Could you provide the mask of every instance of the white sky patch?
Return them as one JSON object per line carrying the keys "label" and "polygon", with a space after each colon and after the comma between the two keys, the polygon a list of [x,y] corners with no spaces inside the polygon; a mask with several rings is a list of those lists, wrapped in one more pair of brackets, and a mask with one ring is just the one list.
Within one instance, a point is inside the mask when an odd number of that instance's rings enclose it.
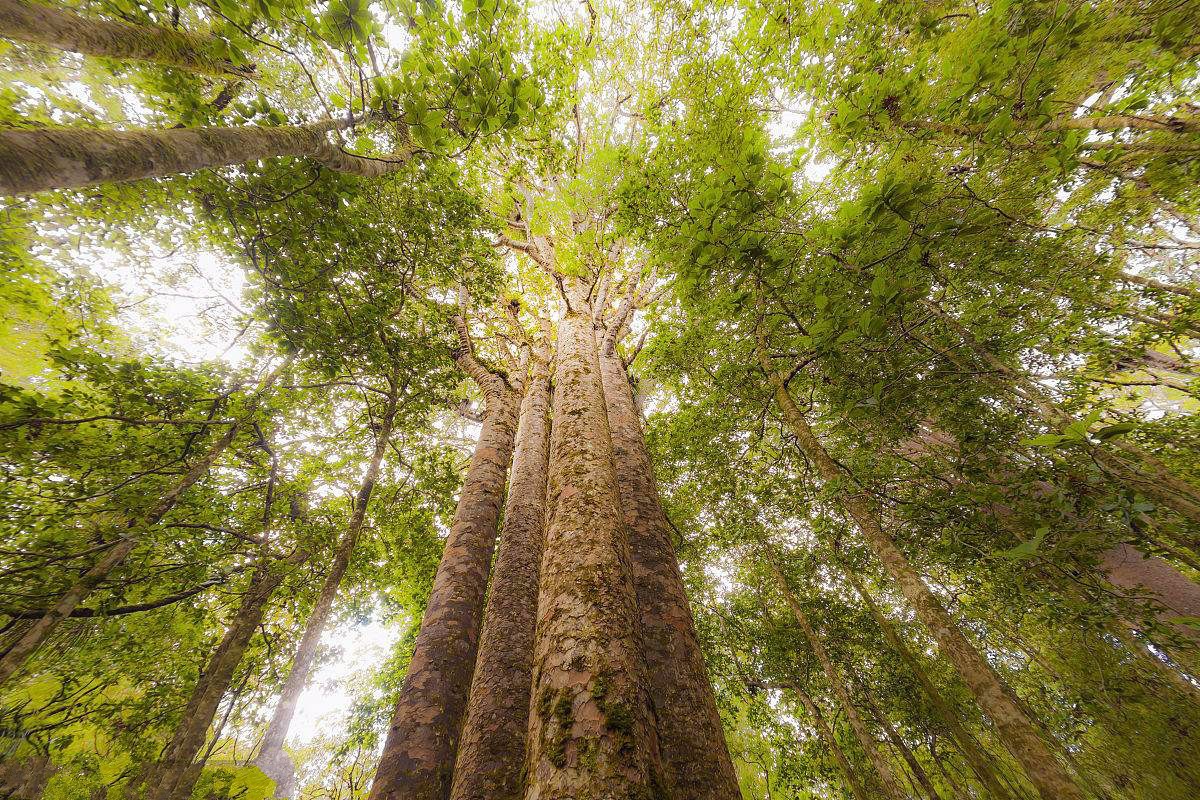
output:
{"label": "white sky patch", "polygon": [[386,624],[375,618],[366,624],[347,624],[327,630],[322,640],[322,648],[332,648],[335,652],[314,673],[307,688],[301,695],[288,737],[288,744],[295,747],[308,745],[320,734],[335,736],[345,729],[357,686],[386,661],[403,632],[403,625],[394,623]]}

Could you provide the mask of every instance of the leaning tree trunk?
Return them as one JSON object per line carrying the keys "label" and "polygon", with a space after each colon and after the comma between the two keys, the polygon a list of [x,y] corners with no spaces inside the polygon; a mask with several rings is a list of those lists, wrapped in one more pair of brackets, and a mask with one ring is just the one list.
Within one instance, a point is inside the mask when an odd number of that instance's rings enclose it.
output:
{"label": "leaning tree trunk", "polygon": [[236,422],[229,425],[225,432],[164,496],[142,516],[127,521],[122,535],[105,554],[63,593],[53,607],[45,612],[0,659],[0,685],[4,684],[39,647],[50,635],[129,555],[139,542],[141,532],[159,522],[175,505],[184,492],[207,474],[212,465],[236,438],[241,426]]}
{"label": "leaning tree trunk", "polygon": [[545,531],[550,391],[548,351],[536,359],[522,406],[503,525],[486,608],[478,658],[471,687],[469,708],[456,761],[451,800],[520,800],[523,793],[523,774],[529,718],[539,574]]}
{"label": "leaning tree trunk", "polygon": [[161,26],[136,24],[84,17],[69,10],[23,0],[0,0],[0,37],[33,43],[61,50],[114,59],[147,61],[217,76],[228,75],[246,76],[254,74],[253,67],[240,67],[218,54],[221,42],[213,38],[195,35]]}
{"label": "leaning tree trunk", "polygon": [[741,795],[696,632],[672,541],[670,524],[663,510],[630,381],[620,355],[601,350],[600,365],[624,519],[627,532],[644,649],[666,779],[673,796],[693,800],[734,800]]}
{"label": "leaning tree trunk", "polygon": [[374,447],[367,469],[355,498],[352,514],[309,618],[255,762],[276,783],[275,798],[291,798],[296,790],[295,765],[284,749],[284,743],[301,695],[307,683],[322,633],[328,620],[341,582],[346,572],[363,526],[367,509],[389,444],[398,405],[398,396],[394,388],[376,434]]}
{"label": "leaning tree trunk", "polygon": [[512,391],[490,393],[480,436],[463,484],[454,519],[434,581],[432,593],[415,644],[414,651],[393,716],[370,796],[371,800],[445,800],[450,792],[454,760],[467,704],[476,656],[486,589],[507,473],[512,454],[520,398]]}
{"label": "leaning tree trunk", "polygon": [[[992,667],[960,630],[940,602],[886,532],[865,494],[843,488],[837,496],[841,505],[862,532],[871,548],[937,642],[941,651],[954,666],[980,706],[992,721],[1001,740],[1021,765],[1044,800],[1082,800],[1084,795],[1054,755],[1012,693]],[[799,447],[824,481],[844,486],[847,477],[818,440],[788,390],[784,379],[770,362],[764,338],[758,331],[758,354],[761,366],[773,386],[775,398]]]}
{"label": "leaning tree trunk", "polygon": [[384,159],[350,155],[329,142],[327,131],[349,127],[350,121],[340,120],[297,126],[262,127],[250,126],[229,128],[211,127],[121,131],[89,129],[0,129],[0,195],[20,194],[187,173],[209,168],[245,163],[278,156],[308,157],[331,169],[372,178],[398,170],[408,159],[403,153]]}
{"label": "leaning tree trunk", "polygon": [[957,712],[945,699],[929,677],[910,649],[901,639],[893,624],[883,614],[852,571],[843,568],[843,572],[864,603],[892,649],[904,662],[923,689],[935,712],[968,764],[987,792],[997,800],[1012,800],[1012,796],[1000,781],[992,768],[993,759],[984,749],[975,736],[964,727]]}
{"label": "leaning tree trunk", "polygon": [[793,594],[785,577],[772,558],[767,556],[768,564],[795,620],[802,630],[821,667],[832,690],[848,720],[855,736],[875,771],[885,796],[894,800],[903,800],[903,795],[891,767],[883,756],[875,739],[867,728],[849,692],[844,678],[833,663],[820,638]]}
{"label": "leaning tree trunk", "polygon": [[550,459],[547,533],[541,575],[527,766],[529,800],[656,797],[661,791],[657,746],[639,634],[639,623],[598,362],[591,312],[581,287],[574,280],[568,286],[568,310],[559,325],[559,348],[555,371],[553,424]]}
{"label": "leaning tree trunk", "polygon": [[798,684],[787,685],[796,695],[812,720],[819,737],[833,757],[844,777],[853,797],[857,800],[871,800],[862,785],[858,780],[850,762],[811,696]]}
{"label": "leaning tree trunk", "polygon": [[271,568],[271,564],[260,564],[253,574],[247,591],[221,642],[212,655],[185,708],[181,722],[159,760],[148,768],[139,781],[145,792],[139,797],[145,800],[175,800],[189,797],[203,766],[194,761],[206,742],[208,732],[221,701],[231,684],[234,674],[255,631],[263,618],[268,600],[285,576],[283,570]]}

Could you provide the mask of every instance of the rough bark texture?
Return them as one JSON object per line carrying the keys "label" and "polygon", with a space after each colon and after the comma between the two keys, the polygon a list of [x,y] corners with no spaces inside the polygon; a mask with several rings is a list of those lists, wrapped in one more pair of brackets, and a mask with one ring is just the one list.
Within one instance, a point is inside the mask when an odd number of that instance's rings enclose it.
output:
{"label": "rough bark texture", "polygon": [[[939,645],[940,651],[954,666],[984,712],[992,721],[1001,740],[1021,765],[1044,800],[1081,800],[1084,796],[1067,771],[1057,760],[1011,692],[979,652],[962,633],[940,602],[883,528],[867,496],[859,492],[843,489],[838,496],[840,504],[855,522],[873,551]],[[844,483],[844,474],[816,437],[787,389],[783,378],[770,362],[765,343],[760,338],[758,351],[761,365],[774,389],[775,398],[799,447],[825,481]]]}
{"label": "rough bark texture", "polygon": [[848,690],[845,679],[833,662],[807,616],[791,591],[786,579],[773,560],[768,559],[772,571],[796,622],[800,626],[824,673],[828,682],[849,722],[857,740],[870,761],[885,795],[892,800],[902,800],[903,796],[893,771],[880,751],[877,742],[866,726]]}
{"label": "rough bark texture", "polygon": [[130,131],[83,129],[0,129],[0,195],[20,194],[187,173],[207,168],[251,162],[275,156],[308,157],[333,170],[374,177],[397,170],[407,161],[403,155],[380,159],[351,155],[337,148],[325,137],[329,130],[347,127],[348,123],[341,121],[298,126],[221,128],[209,127]]}
{"label": "rough bark texture", "polygon": [[812,719],[819,737],[835,760],[847,783],[855,800],[871,800],[858,780],[850,763],[813,699],[800,685],[791,685],[791,689],[800,700],[810,718]]}
{"label": "rough bark texture", "polygon": [[4,655],[0,662],[0,685],[4,684],[39,647],[64,619],[68,618],[81,602],[86,599],[133,550],[139,542],[141,531],[158,523],[175,505],[184,492],[207,474],[212,465],[236,438],[241,425],[234,423],[184,475],[179,481],[142,516],[127,521],[122,535],[110,549],[63,593],[53,607],[40,617]]}
{"label": "rough bark texture", "polygon": [[555,373],[553,430],[550,455],[547,535],[541,571],[528,763],[527,800],[587,800],[661,797],[657,747],[639,634],[639,619],[634,595],[591,314],[581,290],[569,293],[570,308],[559,324],[559,348]]}
{"label": "rough bark texture", "polygon": [[879,626],[889,644],[905,663],[924,691],[934,710],[974,773],[989,794],[999,800],[1013,800],[1011,795],[997,777],[991,766],[992,760],[973,734],[964,727],[957,713],[945,699],[931,680],[910,649],[901,639],[893,624],[884,616],[853,572],[849,570],[843,571]]}
{"label": "rough bark texture", "polygon": [[1105,553],[1100,565],[1106,577],[1113,585],[1139,596],[1152,600],[1164,609],[1159,615],[1160,619],[1182,635],[1200,641],[1200,632],[1193,627],[1171,623],[1176,617],[1191,617],[1200,618],[1200,585],[1192,581],[1163,559],[1147,555],[1131,545],[1122,542]]}
{"label": "rough bark texture", "polygon": [[673,796],[695,800],[735,800],[741,796],[696,632],[672,541],[671,528],[660,503],[657,487],[630,381],[620,356],[601,351],[600,363],[622,508],[627,532],[644,649],[666,781]]}
{"label": "rough bark texture", "polygon": [[471,687],[470,702],[455,767],[451,800],[520,800],[523,793],[523,773],[529,717],[539,572],[545,533],[550,392],[548,352],[535,361],[522,407],[502,531],[486,608],[478,658]]}
{"label": "rough bark texture", "polygon": [[383,414],[368,467],[355,498],[352,514],[309,618],[262,743],[256,765],[276,783],[275,798],[291,798],[296,790],[295,764],[284,749],[284,743],[301,694],[306,686],[322,633],[327,622],[341,582],[346,572],[364,523],[366,513],[388,446],[394,423],[399,395],[393,393]]}
{"label": "rough bark texture", "polygon": [[253,67],[239,67],[216,54],[218,44],[215,40],[160,26],[135,24],[84,17],[68,10],[22,0],[0,0],[0,34],[5,38],[34,43],[61,50],[115,59],[148,61],[213,75],[253,75]]}
{"label": "rough bark texture", "polygon": [[221,701],[228,689],[246,648],[263,617],[268,600],[283,578],[283,570],[272,570],[264,564],[256,569],[240,605],[219,645],[212,655],[189,700],[180,723],[160,759],[146,770],[140,781],[143,800],[174,800],[190,797],[202,766],[194,760],[205,744],[208,732]]}
{"label": "rough bark texture", "polygon": [[454,761],[466,709],[478,644],[487,580],[496,538],[497,524],[514,443],[519,397],[511,392],[491,392],[481,433],[462,488],[455,515],[389,731],[371,793],[371,800],[443,800],[449,796]]}

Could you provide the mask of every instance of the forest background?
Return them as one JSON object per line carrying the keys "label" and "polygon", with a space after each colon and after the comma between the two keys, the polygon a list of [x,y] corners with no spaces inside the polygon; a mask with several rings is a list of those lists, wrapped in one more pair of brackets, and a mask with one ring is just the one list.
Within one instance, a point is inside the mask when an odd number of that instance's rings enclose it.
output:
{"label": "forest background", "polygon": [[[538,620],[535,668],[525,664],[524,715],[506,758],[512,797],[645,796],[598,788],[604,780],[677,798],[1145,798],[1187,800],[1200,794],[1200,4],[1188,0],[533,2],[0,0],[0,798],[501,797],[468,785],[486,726],[468,721],[426,767],[412,742],[449,730],[448,742],[485,695],[486,616],[517,627],[512,645],[535,659],[533,613],[541,592],[562,599],[604,555],[557,545],[565,525],[620,551],[628,527],[637,584],[591,598],[575,629]],[[641,643],[612,649],[613,681],[588,684],[608,731],[593,744],[548,667],[590,624]],[[606,441],[619,469],[588,507],[623,504],[610,528],[569,508],[554,464]],[[608,406],[599,429],[569,368],[590,361]],[[640,572],[642,527],[662,536],[661,571]],[[421,710],[437,717],[420,734],[401,730]]]}

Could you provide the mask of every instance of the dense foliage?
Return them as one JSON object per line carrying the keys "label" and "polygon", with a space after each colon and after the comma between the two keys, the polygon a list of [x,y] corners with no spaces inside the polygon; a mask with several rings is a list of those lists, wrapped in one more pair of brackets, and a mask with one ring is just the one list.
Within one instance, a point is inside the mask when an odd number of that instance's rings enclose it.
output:
{"label": "dense foliage", "polygon": [[[0,0],[0,598],[0,798],[367,799],[456,512],[473,449],[503,390],[522,393],[576,302],[593,313],[598,347],[628,371],[733,766],[744,798],[1188,800],[1200,784],[1200,2],[1156,0],[607,2],[206,0],[55,2],[57,33],[16,24],[25,0]],[[286,790],[262,751],[294,681],[305,692],[286,752],[297,782]],[[288,675],[310,655],[326,683]],[[302,712],[323,702],[339,705],[321,724]],[[550,736],[550,761],[568,758]]]}

